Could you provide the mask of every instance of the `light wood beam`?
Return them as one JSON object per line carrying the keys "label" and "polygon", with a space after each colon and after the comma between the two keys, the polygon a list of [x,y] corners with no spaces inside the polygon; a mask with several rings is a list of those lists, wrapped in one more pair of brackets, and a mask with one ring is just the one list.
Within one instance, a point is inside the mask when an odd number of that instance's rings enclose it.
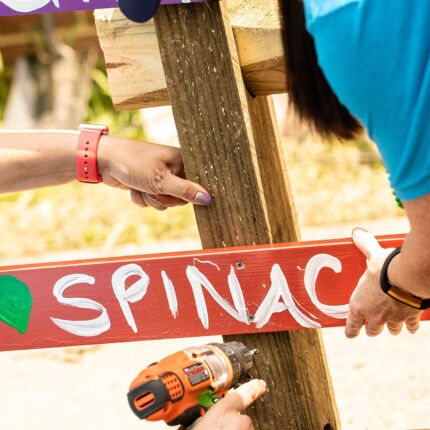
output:
{"label": "light wood beam", "polygon": [[[134,23],[126,19],[118,9],[105,9],[95,11],[95,20],[101,46],[104,53],[114,105],[119,110],[125,110],[166,105],[170,104],[153,20],[143,24]],[[253,95],[263,95],[286,92],[283,52],[279,19],[277,11],[277,0],[228,0],[228,10],[237,46],[240,64],[247,88]]]}

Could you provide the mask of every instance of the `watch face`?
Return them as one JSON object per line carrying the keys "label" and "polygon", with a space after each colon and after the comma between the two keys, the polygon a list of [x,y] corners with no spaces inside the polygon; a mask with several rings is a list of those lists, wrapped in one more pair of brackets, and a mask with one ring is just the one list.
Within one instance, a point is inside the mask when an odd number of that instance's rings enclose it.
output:
{"label": "watch face", "polygon": [[107,133],[109,132],[109,128],[105,125],[91,124],[80,124],[79,126],[79,130],[85,130],[102,131],[103,133]]}
{"label": "watch face", "polygon": [[410,306],[415,308],[420,309],[422,304],[422,299],[397,287],[393,286],[392,287],[388,292],[388,295],[397,300]]}

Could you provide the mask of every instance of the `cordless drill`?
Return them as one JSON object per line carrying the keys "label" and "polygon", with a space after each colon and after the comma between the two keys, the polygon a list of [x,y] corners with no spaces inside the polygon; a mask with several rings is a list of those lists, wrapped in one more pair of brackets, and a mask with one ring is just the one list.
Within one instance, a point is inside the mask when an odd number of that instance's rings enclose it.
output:
{"label": "cordless drill", "polygon": [[131,384],[128,396],[129,405],[135,414],[141,419],[152,421],[164,420],[170,426],[181,425],[188,426],[205,413],[213,404],[226,395],[229,389],[236,386],[250,378],[249,373],[253,364],[253,356],[259,350],[250,350],[242,343],[234,341],[226,343],[212,343],[199,347],[192,347],[181,350],[144,369]]}

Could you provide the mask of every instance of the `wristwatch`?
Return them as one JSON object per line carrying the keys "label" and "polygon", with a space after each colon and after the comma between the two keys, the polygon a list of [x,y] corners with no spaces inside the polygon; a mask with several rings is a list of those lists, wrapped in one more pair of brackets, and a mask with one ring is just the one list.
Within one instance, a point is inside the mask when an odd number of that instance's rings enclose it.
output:
{"label": "wristwatch", "polygon": [[380,276],[380,286],[382,291],[394,299],[404,304],[413,308],[421,310],[430,308],[430,299],[424,299],[391,284],[388,279],[388,273],[387,275],[388,266],[392,259],[401,252],[401,247],[394,250],[386,259],[382,268]]}
{"label": "wristwatch", "polygon": [[79,136],[77,148],[76,167],[76,179],[81,182],[88,183],[99,183],[103,181],[97,170],[97,148],[102,135],[107,135],[109,131],[108,127],[104,125],[86,124],[81,124],[79,127]]}

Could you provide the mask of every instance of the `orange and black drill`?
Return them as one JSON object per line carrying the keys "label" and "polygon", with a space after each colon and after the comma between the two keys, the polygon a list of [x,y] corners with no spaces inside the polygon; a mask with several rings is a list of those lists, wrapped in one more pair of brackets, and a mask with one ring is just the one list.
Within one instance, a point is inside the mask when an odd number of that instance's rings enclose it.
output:
{"label": "orange and black drill", "polygon": [[249,373],[253,364],[253,356],[258,350],[250,350],[242,343],[234,341],[222,344],[213,343],[198,347],[192,347],[184,349],[169,356],[143,370],[132,383],[128,395],[129,404],[134,413],[141,419],[152,421],[164,420],[169,426],[180,425],[188,426],[205,413],[213,404],[226,395],[229,389],[249,379]]}

